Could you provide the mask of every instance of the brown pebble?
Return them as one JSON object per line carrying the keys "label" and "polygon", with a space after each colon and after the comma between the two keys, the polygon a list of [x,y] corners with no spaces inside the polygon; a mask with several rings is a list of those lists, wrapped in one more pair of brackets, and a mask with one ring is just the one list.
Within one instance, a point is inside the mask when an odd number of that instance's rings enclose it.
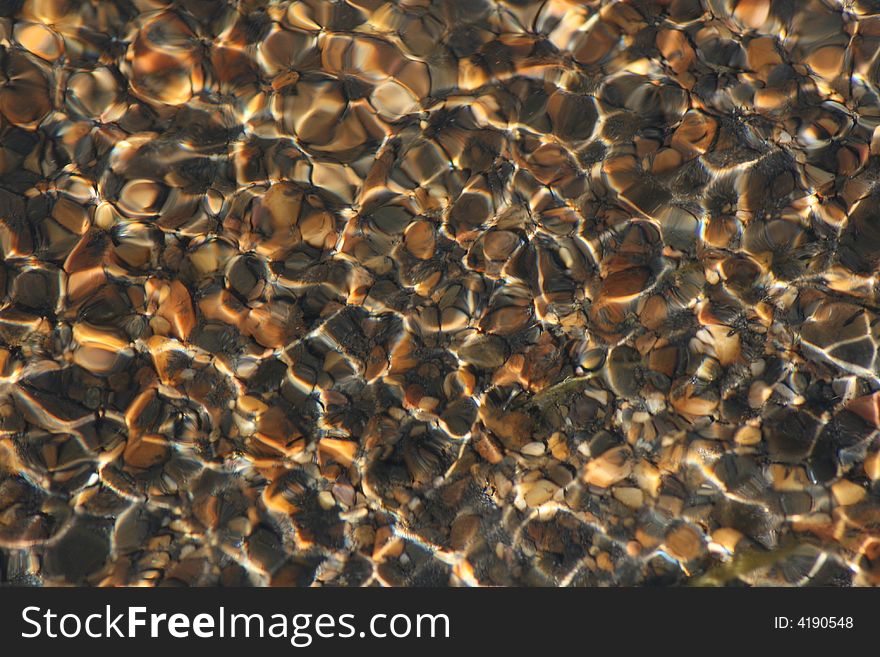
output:
{"label": "brown pebble", "polygon": [[322,453],[335,460],[342,465],[348,467],[353,463],[358,447],[357,443],[352,441],[328,438],[322,438],[319,443],[319,451]]}
{"label": "brown pebble", "polygon": [[631,448],[625,445],[616,447],[589,461],[584,468],[583,478],[586,483],[600,487],[607,488],[627,478],[633,470],[632,453]]}
{"label": "brown pebble", "polygon": [[123,456],[127,464],[137,468],[148,468],[165,461],[170,453],[170,446],[164,436],[153,434],[146,434],[142,436],[129,438]]}
{"label": "brown pebble", "polygon": [[701,536],[699,532],[689,525],[681,524],[666,534],[665,543],[666,549],[669,554],[680,561],[691,561],[701,554],[703,550],[703,545]]}

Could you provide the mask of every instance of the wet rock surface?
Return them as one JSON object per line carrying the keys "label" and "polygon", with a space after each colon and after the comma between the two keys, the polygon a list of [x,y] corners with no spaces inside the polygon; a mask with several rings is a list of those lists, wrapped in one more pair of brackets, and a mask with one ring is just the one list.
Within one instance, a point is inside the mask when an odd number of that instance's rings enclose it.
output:
{"label": "wet rock surface", "polygon": [[880,582],[880,422],[878,165],[880,4],[866,1],[691,0],[571,1],[466,0],[131,1],[13,0],[0,10],[0,581],[33,585],[672,585],[676,584],[873,585]]}

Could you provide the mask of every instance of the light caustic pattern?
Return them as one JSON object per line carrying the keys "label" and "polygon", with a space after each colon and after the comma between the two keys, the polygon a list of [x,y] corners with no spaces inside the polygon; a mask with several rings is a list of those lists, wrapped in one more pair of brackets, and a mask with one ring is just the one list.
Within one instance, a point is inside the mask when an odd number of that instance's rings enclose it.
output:
{"label": "light caustic pattern", "polygon": [[880,578],[880,284],[880,97],[878,91],[880,4],[877,0],[415,0],[409,1],[3,0],[0,24],[0,580],[25,584],[160,585],[359,585],[876,584]]}

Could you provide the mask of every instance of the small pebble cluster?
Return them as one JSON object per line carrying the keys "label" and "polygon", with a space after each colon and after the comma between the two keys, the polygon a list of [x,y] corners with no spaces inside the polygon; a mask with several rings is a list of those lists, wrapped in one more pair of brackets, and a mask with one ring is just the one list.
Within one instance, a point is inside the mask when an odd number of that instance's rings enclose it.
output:
{"label": "small pebble cluster", "polygon": [[0,582],[33,585],[876,585],[880,577],[880,0],[1,0],[0,30]]}

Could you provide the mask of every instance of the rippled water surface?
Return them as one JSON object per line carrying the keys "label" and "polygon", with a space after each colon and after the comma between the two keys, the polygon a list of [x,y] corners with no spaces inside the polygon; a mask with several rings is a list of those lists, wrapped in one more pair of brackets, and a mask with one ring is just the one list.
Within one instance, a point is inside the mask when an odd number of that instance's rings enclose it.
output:
{"label": "rippled water surface", "polygon": [[880,580],[880,160],[880,3],[876,0],[415,0],[409,1],[3,0],[0,11],[0,583],[107,585],[392,585],[875,584]]}

